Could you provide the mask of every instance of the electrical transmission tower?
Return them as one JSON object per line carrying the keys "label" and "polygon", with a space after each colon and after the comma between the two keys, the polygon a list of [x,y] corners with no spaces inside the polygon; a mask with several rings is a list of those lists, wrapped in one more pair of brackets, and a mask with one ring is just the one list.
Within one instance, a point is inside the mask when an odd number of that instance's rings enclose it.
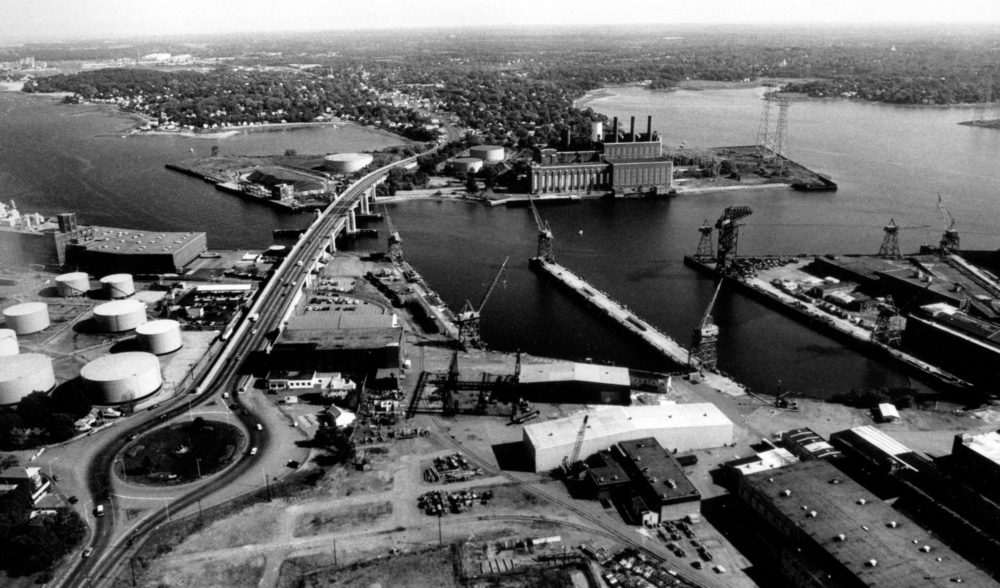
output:
{"label": "electrical transmission tower", "polygon": [[709,224],[706,219],[701,227],[698,229],[701,235],[696,253],[695,258],[699,260],[712,260],[715,256],[712,241],[713,226]]}
{"label": "electrical transmission tower", "polygon": [[787,148],[787,121],[789,106],[790,108],[793,99],[780,95],[777,97],[778,107],[778,117],[773,138],[773,142],[772,151],[779,163],[779,167],[784,168],[785,154]]}
{"label": "electrical transmission tower", "polygon": [[772,98],[773,92],[767,92],[762,99],[762,112],[757,135],[756,142],[757,152],[760,157],[765,157],[771,145],[770,127],[771,111],[773,103]]}
{"label": "electrical transmission tower", "polygon": [[884,226],[883,230],[885,234],[878,254],[879,257],[890,259],[901,259],[901,253],[899,248],[898,237],[899,227],[895,222],[893,218],[888,225]]}

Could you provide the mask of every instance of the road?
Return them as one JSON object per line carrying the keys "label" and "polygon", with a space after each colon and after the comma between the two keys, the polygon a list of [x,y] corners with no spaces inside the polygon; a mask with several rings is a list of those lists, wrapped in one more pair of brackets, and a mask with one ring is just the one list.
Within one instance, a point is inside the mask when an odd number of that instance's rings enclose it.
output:
{"label": "road", "polygon": [[[271,336],[283,327],[282,321],[291,308],[294,295],[303,285],[312,266],[324,251],[333,230],[341,228],[349,211],[357,206],[365,192],[381,180],[391,168],[415,161],[416,155],[377,169],[355,182],[316,218],[257,296],[256,303],[246,312],[246,317],[257,317],[255,321],[246,318],[230,336],[215,363],[191,396],[179,391],[176,397],[145,417],[132,420],[127,427],[121,427],[100,450],[88,468],[88,487],[96,503],[105,503],[114,509],[109,492],[114,459],[128,443],[131,436],[144,433],[211,399],[219,392],[229,390],[238,406],[237,416],[250,434],[248,447],[258,447],[257,456],[246,454],[238,463],[178,498],[168,506],[170,512],[178,513],[206,498],[244,474],[262,460],[268,449],[269,437],[267,427],[257,431],[258,417],[252,413],[237,392],[241,360],[254,350],[262,348]],[[115,517],[98,518],[90,544],[95,550],[90,558],[80,560],[61,581],[61,585],[70,587],[98,585],[129,553],[126,547],[144,536],[170,517],[166,508],[155,512],[116,539]]]}

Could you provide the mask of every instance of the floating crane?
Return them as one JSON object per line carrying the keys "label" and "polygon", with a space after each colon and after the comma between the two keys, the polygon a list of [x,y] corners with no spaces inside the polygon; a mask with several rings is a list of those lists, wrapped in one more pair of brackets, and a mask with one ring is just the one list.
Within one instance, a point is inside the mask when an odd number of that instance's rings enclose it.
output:
{"label": "floating crane", "polygon": [[403,263],[405,260],[401,244],[402,240],[396,227],[386,207],[383,206],[383,213],[384,213],[389,234],[388,237],[388,244],[387,255],[393,263]]}
{"label": "floating crane", "polygon": [[718,238],[716,270],[723,275],[727,274],[733,258],[736,254],[738,235],[739,221],[751,215],[753,210],[747,206],[730,206],[725,209],[724,214],[715,222],[715,228],[719,231]]}
{"label": "floating crane", "polygon": [[477,307],[473,307],[472,303],[467,300],[461,312],[456,316],[459,332],[459,341],[466,349],[470,347],[482,348],[483,344],[481,336],[481,312],[494,290],[510,258],[507,256],[494,277],[492,282]]}
{"label": "floating crane", "polygon": [[538,233],[537,240],[537,254],[536,259],[549,263],[554,263],[553,239],[553,235],[548,223],[541,216],[530,194],[528,196],[530,206],[537,228]]}
{"label": "floating crane", "polygon": [[883,227],[884,235],[883,240],[878,253],[879,257],[887,259],[901,259],[902,257],[899,246],[898,239],[899,230],[919,228],[926,228],[931,225],[900,226],[896,224],[893,217],[888,224]]}
{"label": "floating crane", "polygon": [[563,473],[568,476],[578,467],[579,458],[583,443],[589,419],[589,414],[584,416],[583,420],[573,447],[571,454],[563,458],[562,467]]}
{"label": "floating crane", "polygon": [[941,255],[945,255],[958,253],[960,248],[960,238],[957,230],[955,230],[955,219],[946,209],[939,192],[937,206],[940,212],[944,226],[944,232],[940,244],[940,251]]}
{"label": "floating crane", "polygon": [[700,323],[694,330],[691,350],[689,352],[689,365],[693,366],[697,365],[702,370],[716,371],[717,366],[717,349],[716,345],[719,332],[719,328],[712,319],[711,313],[723,282],[721,276]]}

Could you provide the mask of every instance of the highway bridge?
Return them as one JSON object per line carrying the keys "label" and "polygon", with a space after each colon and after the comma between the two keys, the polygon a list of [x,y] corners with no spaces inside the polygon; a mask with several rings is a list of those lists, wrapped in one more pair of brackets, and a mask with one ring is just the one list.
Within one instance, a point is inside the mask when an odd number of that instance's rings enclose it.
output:
{"label": "highway bridge", "polygon": [[99,586],[109,581],[116,568],[132,556],[145,536],[169,518],[170,512],[179,513],[225,487],[254,467],[267,452],[269,438],[267,428],[257,429],[258,418],[253,415],[238,394],[241,360],[251,352],[263,347],[281,330],[293,310],[297,294],[309,281],[312,268],[326,250],[334,251],[337,236],[357,231],[356,214],[369,214],[375,188],[392,168],[409,164],[417,159],[413,156],[375,170],[356,181],[319,214],[258,294],[255,301],[235,330],[226,338],[225,345],[199,385],[192,390],[178,390],[176,397],[165,403],[156,411],[133,416],[125,427],[117,427],[117,436],[110,437],[89,465],[87,473],[88,485],[94,504],[105,504],[113,516],[117,506],[110,491],[113,462],[134,435],[145,433],[199,405],[208,402],[218,393],[229,390],[239,407],[236,413],[249,435],[247,446],[259,448],[257,455],[244,454],[241,460],[203,484],[192,484],[188,492],[164,508],[154,512],[129,529],[125,528],[123,515],[97,518],[89,546],[94,548],[92,556],[78,561],[64,576],[55,578],[55,584],[71,587]]}

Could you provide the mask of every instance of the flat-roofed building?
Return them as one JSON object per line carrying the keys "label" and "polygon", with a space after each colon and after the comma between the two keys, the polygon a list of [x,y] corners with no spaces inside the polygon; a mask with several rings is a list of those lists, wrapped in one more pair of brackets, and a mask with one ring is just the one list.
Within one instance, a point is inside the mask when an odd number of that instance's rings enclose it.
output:
{"label": "flat-roofed building", "polygon": [[382,314],[367,313],[355,314],[344,312],[312,313],[292,317],[270,352],[268,362],[270,369],[281,370],[351,371],[384,368],[398,368],[402,365],[403,343],[403,328],[395,314],[387,312]]}
{"label": "flat-roofed building", "polygon": [[597,404],[630,404],[631,381],[628,368],[585,363],[559,362],[548,364],[522,364],[519,382],[519,392],[524,398],[538,402]]}
{"label": "flat-roofed building", "polygon": [[584,480],[591,494],[599,500],[609,500],[616,497],[628,487],[631,481],[628,475],[618,461],[613,456],[610,450],[603,450],[586,459],[587,468],[584,475]]}
{"label": "flat-roofed building", "polygon": [[1000,503],[1000,432],[995,431],[978,434],[959,434],[955,436],[952,451],[952,461],[964,478],[996,501]]}
{"label": "flat-roofed building", "polygon": [[902,469],[918,469],[920,463],[924,460],[915,456],[913,451],[884,432],[871,425],[867,425],[836,432],[831,435],[831,442],[847,456],[865,464],[866,468],[879,472],[886,473]]}
{"label": "flat-roofed building", "polygon": [[729,480],[735,480],[740,477],[779,468],[798,463],[800,459],[784,448],[775,448],[760,452],[748,457],[726,462],[723,469]]}
{"label": "flat-roofed building", "polygon": [[737,493],[740,499],[766,523],[762,533],[778,571],[788,579],[789,585],[806,588],[861,587],[879,586],[888,588],[943,587],[960,583],[965,586],[997,586],[995,581],[907,517],[845,475],[827,460],[810,460],[771,471],[741,477]]}
{"label": "flat-roofed building", "polygon": [[636,521],[646,526],[654,526],[665,520],[675,520],[700,511],[701,495],[687,477],[677,460],[652,437],[618,442],[612,450],[631,479],[631,487],[641,501],[629,501],[633,505],[645,505],[642,510],[635,510],[631,513]]}
{"label": "flat-roofed building", "polygon": [[833,459],[841,457],[841,453],[822,437],[809,428],[798,428],[781,433],[779,437],[787,449],[802,460],[817,459]]}
{"label": "flat-roofed building", "polygon": [[715,405],[708,403],[681,404],[645,406],[598,406],[586,412],[580,412],[566,417],[525,425],[523,431],[523,444],[532,461],[534,471],[548,471],[560,466],[563,458],[571,456],[585,416],[589,415],[581,448],[580,455],[589,455],[620,442],[651,437],[667,449],[681,451],[719,447],[732,444],[734,436],[734,425]]}

